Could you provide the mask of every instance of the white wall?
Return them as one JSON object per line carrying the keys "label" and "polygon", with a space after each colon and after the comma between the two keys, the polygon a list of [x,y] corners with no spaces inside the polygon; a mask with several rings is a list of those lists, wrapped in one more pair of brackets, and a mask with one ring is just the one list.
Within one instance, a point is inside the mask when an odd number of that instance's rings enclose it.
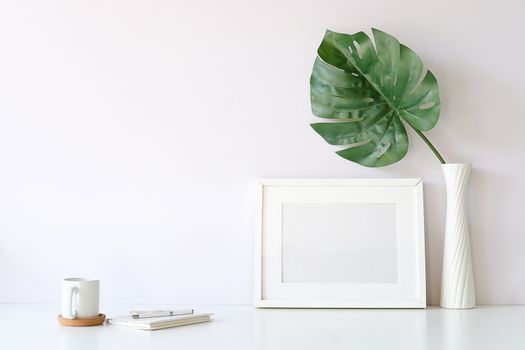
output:
{"label": "white wall", "polygon": [[525,218],[523,214],[525,129],[523,101],[525,95],[523,21],[524,6],[520,0],[482,1],[452,0],[431,1],[387,0],[259,1],[164,1],[158,0],[0,1],[0,302],[57,302],[61,277],[75,275],[99,276],[102,280],[102,301],[185,303],[251,303],[252,286],[252,249],[255,213],[255,178],[269,177],[424,177],[425,189],[428,287],[429,301],[437,304],[439,296],[445,197],[440,164],[417,136],[411,134],[411,148],[405,160],[384,169],[366,169],[340,158],[310,127],[309,77],[316,50],[326,28],[349,33],[373,26],[391,33],[416,51],[439,78],[443,107],[440,123],[428,134],[449,161],[470,162],[474,165],[471,186],[471,225],[478,299],[480,303],[525,303]]}

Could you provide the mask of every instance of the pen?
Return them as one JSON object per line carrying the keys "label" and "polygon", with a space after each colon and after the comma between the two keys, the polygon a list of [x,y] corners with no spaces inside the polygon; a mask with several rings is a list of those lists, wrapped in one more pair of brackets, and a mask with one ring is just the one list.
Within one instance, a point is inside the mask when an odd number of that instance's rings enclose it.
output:
{"label": "pen", "polygon": [[194,313],[194,309],[189,309],[185,310],[138,310],[130,311],[130,315],[135,319],[141,318],[162,317],[189,315]]}

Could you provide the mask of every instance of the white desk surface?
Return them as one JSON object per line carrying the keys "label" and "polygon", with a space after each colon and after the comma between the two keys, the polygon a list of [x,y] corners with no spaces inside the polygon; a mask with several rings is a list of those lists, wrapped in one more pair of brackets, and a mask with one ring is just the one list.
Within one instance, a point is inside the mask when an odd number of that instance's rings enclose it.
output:
{"label": "white desk surface", "polygon": [[[504,350],[525,349],[525,306],[486,306],[471,310],[445,310],[437,308],[429,308],[425,310],[358,310],[258,309],[248,306],[196,306],[196,311],[215,313],[214,322],[156,331],[139,331],[120,326],[103,326],[80,328],[58,326],[56,317],[60,306],[47,304],[0,304],[0,348],[8,350],[21,349],[73,349],[77,350],[118,349],[132,350],[137,349],[178,349],[182,350],[197,349],[219,350],[224,349],[234,350],[265,349],[277,350],[338,349],[423,350],[427,349],[446,350]],[[101,311],[111,316],[125,315],[129,309],[156,308],[160,305],[114,305],[102,305]],[[165,309],[171,306],[162,304]]]}

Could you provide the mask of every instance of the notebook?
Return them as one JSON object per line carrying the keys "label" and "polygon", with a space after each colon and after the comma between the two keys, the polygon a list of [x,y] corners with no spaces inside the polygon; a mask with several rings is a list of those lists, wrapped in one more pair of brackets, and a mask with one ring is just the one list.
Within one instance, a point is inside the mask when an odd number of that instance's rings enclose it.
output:
{"label": "notebook", "polygon": [[115,325],[128,326],[133,329],[142,330],[156,330],[193,324],[212,321],[211,316],[214,314],[208,313],[202,314],[195,314],[176,316],[158,317],[135,319],[130,316],[125,316],[110,318],[107,319],[107,323],[111,325]]}

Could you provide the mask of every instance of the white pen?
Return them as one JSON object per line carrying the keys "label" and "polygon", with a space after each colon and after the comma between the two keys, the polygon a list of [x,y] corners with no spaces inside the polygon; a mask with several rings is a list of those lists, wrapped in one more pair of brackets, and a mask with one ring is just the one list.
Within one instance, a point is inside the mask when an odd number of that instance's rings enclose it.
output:
{"label": "white pen", "polygon": [[186,310],[136,310],[130,311],[130,315],[135,319],[140,318],[163,317],[176,316],[189,315],[194,313],[194,309],[188,309]]}

